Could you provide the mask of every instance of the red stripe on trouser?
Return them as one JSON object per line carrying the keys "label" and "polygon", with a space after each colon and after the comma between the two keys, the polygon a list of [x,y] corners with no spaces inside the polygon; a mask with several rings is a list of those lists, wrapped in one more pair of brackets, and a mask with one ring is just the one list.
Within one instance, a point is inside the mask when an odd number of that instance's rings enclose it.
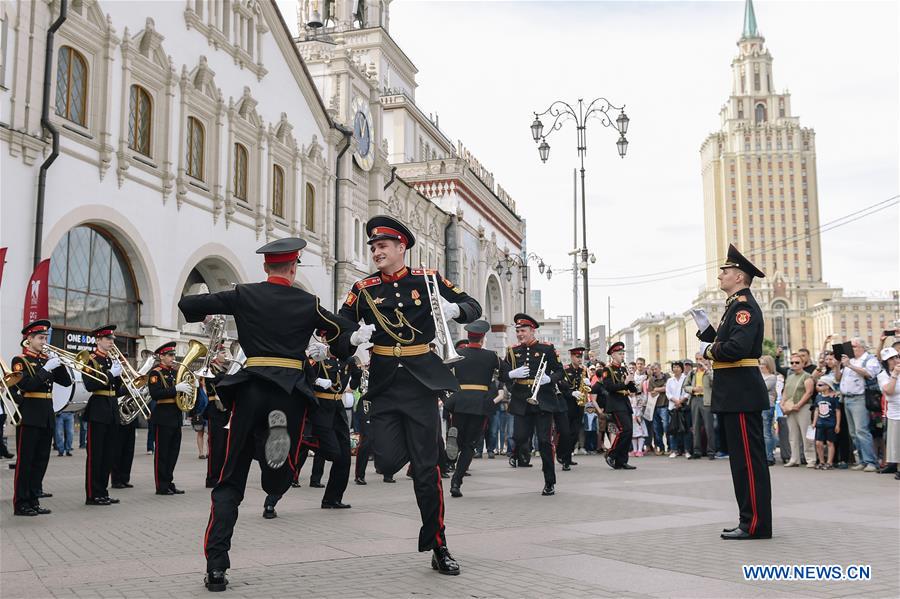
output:
{"label": "red stripe on trouser", "polygon": [[755,481],[751,459],[748,437],[746,427],[745,413],[740,413],[739,418],[741,429],[744,453],[747,466],[751,503],[752,517],[749,529],[749,534],[755,534],[758,521],[758,515],[756,501]]}
{"label": "red stripe on trouser", "polygon": [[23,434],[25,429],[24,426],[20,426],[18,431],[17,448],[17,461],[15,470],[14,481],[13,504],[14,510],[18,499],[17,490],[18,492],[18,479],[20,474],[22,462],[22,455],[21,451]]}
{"label": "red stripe on trouser", "polygon": [[86,482],[86,496],[89,500],[93,498],[91,481],[92,459],[92,439],[94,431],[89,426],[87,440]]}
{"label": "red stripe on trouser", "polygon": [[[236,412],[236,408],[237,402],[234,402],[228,423],[228,433],[226,443],[226,452],[218,480],[217,484],[221,482],[224,476],[224,471],[227,466],[230,450],[230,444],[233,429],[231,425],[232,420]],[[209,535],[214,522],[214,503],[211,496],[210,516],[207,528],[204,535],[203,545],[204,553],[204,557],[208,558],[207,549]]]}
{"label": "red stripe on trouser", "polygon": [[614,450],[617,445],[622,433],[622,430],[618,415],[617,413],[612,413],[616,421],[617,431],[616,435],[609,449],[608,448],[608,453]]}
{"label": "red stripe on trouser", "polygon": [[159,491],[158,460],[159,462],[159,449],[160,451],[158,436],[159,431],[159,427],[157,424],[155,427],[154,456],[154,477],[156,490]]}
{"label": "red stripe on trouser", "polygon": [[444,527],[444,522],[443,518],[444,508],[441,475],[439,466],[435,466],[439,502],[438,523],[438,529],[436,533],[436,541],[437,547],[443,546],[443,541],[441,537],[441,532]]}
{"label": "red stripe on trouser", "polygon": [[303,435],[305,430],[306,420],[306,413],[305,411],[301,418],[301,424],[299,436],[293,461],[298,464],[300,451],[303,444]]}

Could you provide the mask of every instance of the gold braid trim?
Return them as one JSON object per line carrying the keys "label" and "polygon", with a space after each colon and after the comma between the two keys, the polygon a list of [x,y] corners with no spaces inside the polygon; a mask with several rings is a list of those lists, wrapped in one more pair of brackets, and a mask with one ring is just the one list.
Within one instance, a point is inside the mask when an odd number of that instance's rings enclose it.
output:
{"label": "gold braid trim", "polygon": [[319,317],[327,323],[331,325],[335,328],[336,332],[334,336],[329,339],[327,335],[327,331],[324,340],[325,342],[330,344],[331,343],[340,336],[341,329],[339,324],[331,320],[322,314],[320,307],[318,297],[316,303],[316,309]]}
{"label": "gold braid trim", "polygon": [[[390,321],[390,319],[381,313],[371,296],[364,287],[361,292],[381,329],[399,344],[407,345],[412,344],[415,340],[415,333],[423,332],[412,326],[399,309],[395,309],[395,313],[397,317],[396,323]],[[402,329],[405,325],[414,333],[407,339],[402,337],[399,333],[395,333],[392,329]]]}

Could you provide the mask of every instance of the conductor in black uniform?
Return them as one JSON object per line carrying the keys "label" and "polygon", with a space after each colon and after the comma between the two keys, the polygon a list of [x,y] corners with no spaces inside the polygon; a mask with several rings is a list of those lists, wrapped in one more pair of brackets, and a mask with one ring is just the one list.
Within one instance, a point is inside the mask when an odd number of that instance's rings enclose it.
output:
{"label": "conductor in black uniform", "polygon": [[118,503],[120,500],[109,497],[107,488],[113,464],[119,422],[118,411],[118,397],[124,393],[121,377],[122,367],[118,360],[113,360],[108,353],[115,343],[115,325],[108,324],[91,331],[96,341],[96,349],[91,354],[89,365],[104,375],[107,382],[99,381],[92,377],[83,376],[84,388],[91,393],[82,420],[89,422],[87,438],[87,451],[85,471],[85,481],[86,505],[107,505]]}
{"label": "conductor in black uniform", "polygon": [[729,245],[726,262],[720,267],[719,287],[727,295],[725,312],[716,330],[702,311],[693,313],[699,329],[697,335],[703,343],[702,354],[712,362],[715,373],[712,390],[712,409],[721,419],[728,447],[733,484],[739,509],[739,526],[722,531],[722,539],[767,539],[772,537],[771,489],[766,457],[761,412],[769,407],[767,391],[757,363],[762,351],[764,324],[762,312],[750,290],[753,278],[766,276],[733,246]]}
{"label": "conductor in black uniform", "polygon": [[[563,369],[552,344],[541,342],[536,339],[535,332],[539,325],[535,319],[526,314],[521,313],[514,316],[515,329],[518,345],[508,348],[506,357],[511,395],[509,412],[514,415],[514,431],[515,453],[510,459],[510,465],[514,467],[530,466],[527,455],[530,450],[530,441],[536,430],[544,478],[543,496],[551,496],[555,494],[556,477],[551,436],[552,426],[556,417],[558,426],[566,421],[561,403],[563,400],[557,395],[556,388],[563,375]],[[542,358],[546,363],[545,372],[539,381],[536,403],[531,403],[532,389]],[[560,430],[560,436],[564,438],[568,436],[568,430]]]}
{"label": "conductor in black uniform", "polygon": [[608,348],[607,353],[610,357],[608,365],[601,371],[600,379],[591,390],[593,394],[599,396],[605,392],[606,398],[605,412],[608,416],[609,423],[615,425],[617,432],[607,452],[606,460],[608,465],[614,469],[632,470],[637,468],[628,462],[633,430],[633,412],[629,394],[637,392],[633,374],[629,373],[624,361],[625,357],[625,345],[621,342],[615,342]]}
{"label": "conductor in black uniform", "polygon": [[13,498],[14,514],[20,516],[33,516],[52,513],[50,509],[41,507],[39,501],[43,478],[48,465],[55,422],[52,397],[53,383],[68,387],[72,385],[72,380],[67,369],[58,356],[45,354],[44,349],[51,325],[50,320],[37,320],[26,325],[21,332],[25,340],[23,353],[13,358],[10,366],[13,373],[21,373],[22,377],[16,386],[15,396],[21,416],[21,422],[17,429],[17,461],[13,486]]}
{"label": "conductor in black uniform", "polygon": [[[450,396],[448,402],[452,409],[451,425],[457,430],[455,436],[459,449],[459,454],[451,483],[451,496],[462,497],[460,488],[474,454],[476,443],[481,442],[488,415],[492,413],[494,401],[498,394],[496,381],[508,382],[508,365],[492,351],[484,349],[482,345],[485,335],[490,329],[490,324],[482,319],[466,325],[468,343],[456,350],[465,360],[454,363],[452,368],[461,389]],[[451,453],[448,440],[448,453]]]}
{"label": "conductor in black uniform", "polygon": [[191,385],[186,382],[176,383],[177,368],[175,364],[176,342],[167,342],[157,348],[154,353],[159,357],[159,364],[149,372],[148,389],[151,398],[155,403],[150,417],[154,425],[154,480],[157,495],[182,495],[184,491],[177,488],[174,483],[174,469],[179,456],[182,436],[183,413],[176,404],[176,393],[191,392]]}
{"label": "conductor in black uniform", "polygon": [[458,386],[450,370],[428,346],[436,336],[435,319],[441,316],[433,314],[426,277],[436,277],[435,301],[439,301],[443,316],[463,324],[477,319],[481,313],[480,305],[449,280],[432,270],[410,268],[405,265],[406,251],[415,245],[415,237],[401,222],[386,216],[376,216],[366,223],[368,242],[377,272],[353,285],[339,313],[350,321],[367,323],[360,329],[374,329],[372,355],[369,371],[368,392],[362,399],[369,402],[372,419],[376,468],[385,476],[393,476],[406,462],[411,462],[414,488],[422,521],[418,542],[419,551],[433,551],[432,567],[443,574],[457,575],[460,568],[447,549],[444,531],[444,502],[438,463],[441,434],[438,398],[443,391],[458,391]]}
{"label": "conductor in black uniform", "polygon": [[212,504],[204,541],[207,566],[206,586],[209,591],[224,591],[227,585],[225,571],[230,565],[228,553],[251,462],[255,458],[260,462],[263,488],[267,494],[282,495],[290,486],[294,465],[288,461],[290,449],[296,445],[305,411],[314,396],[306,381],[304,362],[308,356],[323,359],[327,348],[318,342],[309,343],[312,332],[323,329],[335,355],[345,358],[353,353],[353,345],[368,341],[364,334],[355,334],[356,325],[338,318],[320,306],[317,297],[293,285],[300,253],[307,243],[301,238],[287,238],[270,242],[256,251],[265,255],[266,282],[239,285],[227,291],[181,297],[179,307],[188,322],[198,322],[213,314],[233,315],[246,362],[240,371],[223,379],[216,387],[218,396],[232,411],[224,465],[211,495]]}

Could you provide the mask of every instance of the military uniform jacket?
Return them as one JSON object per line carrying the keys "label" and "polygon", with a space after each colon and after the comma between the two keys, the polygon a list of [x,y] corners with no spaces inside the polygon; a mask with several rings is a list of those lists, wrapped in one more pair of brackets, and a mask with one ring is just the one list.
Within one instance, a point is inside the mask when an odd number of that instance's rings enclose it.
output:
{"label": "military uniform jacket", "polygon": [[[220,383],[226,375],[225,369],[212,365],[211,367],[215,373],[215,377],[205,379],[205,388],[209,401],[204,411],[204,415],[211,425],[222,426],[227,422],[230,416],[230,409],[218,395],[216,385]],[[218,403],[213,399],[218,397]]]}
{"label": "military uniform jacket", "polygon": [[[175,382],[177,371],[177,365],[170,368],[158,365],[149,372],[148,387],[151,399],[156,402],[150,417],[155,425],[181,427],[183,420],[183,414],[174,401],[176,395]],[[161,404],[161,400],[172,400],[171,403],[165,401]]]}
{"label": "military uniform jacket", "polygon": [[[90,366],[103,372],[109,382],[105,385],[87,376],[82,377],[83,383],[86,390],[92,393],[84,413],[84,419],[90,422],[109,424],[118,423],[118,397],[126,393],[120,377],[113,377],[109,371],[114,361],[109,355],[96,351],[91,354]],[[115,395],[97,395],[96,391],[111,392]]]}
{"label": "military uniform jacket", "polygon": [[[587,371],[582,367],[576,368],[571,364],[564,367],[563,376],[559,384],[559,388],[564,399],[566,410],[573,413],[580,409],[578,401],[572,394],[573,391],[578,391],[581,387],[583,379],[587,377]],[[587,401],[586,396],[582,401]]]}
{"label": "military uniform jacket", "polygon": [[[351,372],[348,361],[343,361],[330,357],[325,360],[318,362],[310,360],[307,369],[307,382],[317,395],[317,406],[310,416],[310,423],[316,428],[332,429],[334,421],[334,414],[344,409],[342,393],[349,387],[351,380]],[[326,390],[314,385],[317,378],[326,378],[332,381],[332,387]],[[337,395],[336,400],[324,396],[326,395]]]}
{"label": "military uniform jacket", "polygon": [[[435,338],[435,328],[424,274],[436,274],[440,296],[459,305],[461,315],[454,320],[460,323],[470,323],[481,316],[481,305],[457,286],[433,270],[404,268],[394,275],[374,274],[354,284],[338,314],[350,321],[376,325],[370,341],[378,346],[405,347],[430,344]],[[450,370],[435,353],[430,351],[419,355],[402,356],[373,354],[371,359],[368,397],[376,397],[391,385],[398,367],[406,368],[419,382],[432,391],[457,391],[458,385]]]}
{"label": "military uniform jacket", "polygon": [[705,352],[705,357],[712,359],[715,372],[713,380],[711,406],[714,413],[756,412],[768,409],[769,401],[763,377],[755,364],[733,367],[722,367],[721,363],[734,363],[747,358],[755,362],[761,356],[764,328],[762,311],[748,288],[734,294],[726,300],[726,308],[717,330],[710,325],[705,331],[698,331],[697,336],[701,341],[713,343]]}
{"label": "military uniform jacket", "polygon": [[[604,409],[606,413],[620,412],[629,414],[633,413],[629,394],[638,392],[634,382],[625,382],[628,375],[627,367],[623,365],[616,367],[609,363],[603,370],[601,374],[601,379],[596,385],[602,386],[606,393],[606,403]],[[592,388],[593,392],[599,396],[599,388],[595,392]]]}
{"label": "military uniform jacket", "polygon": [[15,388],[14,398],[17,402],[22,417],[21,424],[26,426],[55,429],[55,416],[52,399],[25,397],[24,393],[34,392],[41,393],[52,393],[54,383],[69,387],[73,382],[66,367],[61,365],[50,373],[42,368],[48,359],[44,356],[26,350],[26,352],[13,358],[10,366],[13,372],[23,372],[23,377]]}
{"label": "military uniform jacket", "polygon": [[563,401],[557,394],[556,388],[563,376],[563,368],[556,354],[556,350],[552,344],[537,342],[528,345],[521,344],[508,348],[506,360],[508,370],[512,370],[528,363],[532,378],[536,375],[542,356],[546,356],[547,367],[545,373],[550,377],[551,382],[545,385],[540,385],[538,393],[538,405],[529,404],[527,400],[531,395],[531,390],[533,378],[512,380],[507,386],[511,393],[511,398],[508,411],[514,415],[523,415],[540,411],[549,412],[564,412]]}
{"label": "military uniform jacket", "polygon": [[495,379],[507,384],[510,380],[508,376],[509,368],[505,361],[499,359],[495,352],[478,347],[465,347],[457,350],[465,359],[452,365],[452,369],[461,389],[453,393],[444,405],[451,413],[482,415],[488,415],[493,412],[494,404],[498,391]]}
{"label": "military uniform jacket", "polygon": [[[270,281],[237,285],[234,289],[217,293],[183,296],[179,302],[179,307],[188,322],[200,322],[209,314],[233,315],[243,351],[248,359],[257,357],[284,358],[306,362],[305,350],[313,333],[318,330],[326,330],[326,339],[336,357],[348,358],[356,349],[350,343],[350,336],[358,327],[355,323],[341,319],[320,306],[316,296],[291,285],[286,279],[272,277]],[[216,386],[221,397],[230,401],[237,385],[256,379],[262,379],[275,384],[289,394],[295,389],[311,401],[314,393],[308,385],[304,367],[296,368],[269,366],[249,366],[226,378]]]}

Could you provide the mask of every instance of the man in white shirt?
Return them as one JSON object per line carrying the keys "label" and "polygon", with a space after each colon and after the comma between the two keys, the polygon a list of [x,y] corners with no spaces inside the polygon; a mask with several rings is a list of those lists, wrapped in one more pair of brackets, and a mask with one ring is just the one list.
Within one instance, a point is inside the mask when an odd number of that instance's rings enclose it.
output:
{"label": "man in white shirt", "polygon": [[668,399],[669,421],[672,432],[670,436],[670,458],[675,458],[684,453],[690,453],[691,447],[690,432],[672,420],[685,416],[678,410],[686,410],[690,394],[686,386],[686,377],[684,373],[684,367],[682,362],[672,362],[672,376],[666,382],[666,395]]}
{"label": "man in white shirt", "polygon": [[851,340],[854,357],[842,355],[840,368],[835,369],[835,378],[840,384],[848,430],[859,455],[859,462],[852,469],[873,472],[877,471],[877,459],[869,426],[870,420],[865,404],[865,387],[867,379],[875,378],[881,369],[878,359],[867,352],[865,346],[858,337]]}

